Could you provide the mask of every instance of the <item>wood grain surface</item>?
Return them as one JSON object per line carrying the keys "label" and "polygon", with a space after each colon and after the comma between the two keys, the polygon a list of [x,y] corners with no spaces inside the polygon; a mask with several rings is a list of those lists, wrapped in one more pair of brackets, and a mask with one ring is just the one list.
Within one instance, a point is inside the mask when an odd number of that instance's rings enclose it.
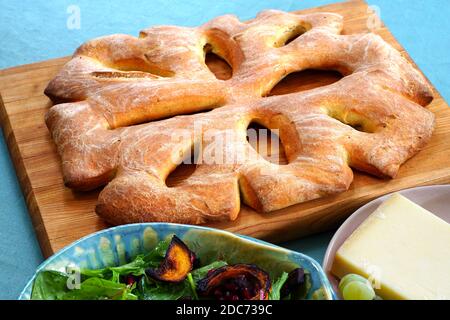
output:
{"label": "wood grain surface", "polygon": [[[44,122],[44,115],[52,103],[42,93],[47,84],[69,58],[65,57],[47,61],[0,70],[0,119],[4,133],[41,247],[45,256],[49,256],[66,245],[86,235],[109,226],[95,214],[94,209],[99,191],[84,193],[74,192],[63,185],[59,156]],[[260,214],[247,207],[243,206],[238,219],[234,222],[216,223],[211,226],[275,242],[282,241],[333,228],[358,207],[374,198],[393,191],[420,185],[450,183],[450,108],[435,90],[435,99],[429,107],[436,115],[437,123],[432,139],[426,148],[402,166],[397,178],[390,180],[384,180],[372,177],[362,173],[355,173],[355,179],[348,191],[341,194],[304,203],[266,214]],[[343,15],[345,19],[344,33],[349,34],[362,32],[367,32],[368,11],[367,6],[363,1],[350,1],[302,11],[303,12],[334,12]],[[308,89],[333,82],[339,79],[339,74],[327,72],[308,71],[289,76],[273,90],[271,94],[280,94]],[[191,173],[193,168],[187,165],[178,168],[168,179],[168,184],[175,185]],[[409,59],[408,55],[385,27],[374,30]],[[225,65],[212,57],[208,57],[209,68],[221,77],[228,77]]]}

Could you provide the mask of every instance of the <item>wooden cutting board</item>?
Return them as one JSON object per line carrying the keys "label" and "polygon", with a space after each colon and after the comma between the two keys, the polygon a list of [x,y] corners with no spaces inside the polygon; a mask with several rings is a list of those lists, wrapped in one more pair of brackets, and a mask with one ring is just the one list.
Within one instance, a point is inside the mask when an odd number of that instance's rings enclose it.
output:
{"label": "wooden cutting board", "polygon": [[[44,88],[69,58],[65,57],[37,63],[0,70],[1,120],[4,133],[41,247],[45,256],[49,256],[66,245],[86,235],[109,226],[94,214],[94,208],[99,191],[86,193],[77,193],[63,186],[59,156],[44,123],[44,116],[51,104],[48,98],[43,95]],[[424,150],[403,165],[397,178],[392,180],[383,180],[357,173],[349,191],[338,195],[312,201],[267,214],[259,214],[247,207],[242,208],[239,218],[235,222],[218,223],[211,226],[276,242],[287,240],[335,227],[356,208],[374,198],[393,191],[420,185],[450,183],[450,109],[435,89],[435,99],[429,107],[436,115],[437,123],[433,138]],[[345,19],[345,34],[367,32],[369,12],[366,4],[362,1],[350,1],[302,11],[309,12],[329,11],[343,15]],[[336,75],[331,73],[308,72],[298,75],[290,76],[272,92],[275,94],[303,90],[335,81]],[[408,58],[407,54],[385,27],[381,26],[376,32]],[[179,168],[170,178],[170,184],[176,184],[178,180],[189,174],[190,168]],[[222,69],[218,61],[210,61],[210,67],[220,73]]]}

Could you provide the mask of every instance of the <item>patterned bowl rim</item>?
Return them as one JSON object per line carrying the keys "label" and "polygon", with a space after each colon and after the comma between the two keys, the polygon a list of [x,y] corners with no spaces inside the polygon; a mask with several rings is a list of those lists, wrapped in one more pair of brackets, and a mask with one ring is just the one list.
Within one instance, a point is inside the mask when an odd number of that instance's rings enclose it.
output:
{"label": "patterned bowl rim", "polygon": [[272,251],[277,251],[293,255],[310,262],[314,270],[309,270],[316,272],[323,288],[332,299],[336,299],[336,295],[331,285],[322,268],[318,262],[309,256],[299,252],[284,248],[279,246],[259,239],[214,228],[204,226],[157,222],[153,222],[149,223],[137,223],[115,226],[98,231],[87,235],[71,243],[52,255],[40,264],[33,275],[19,295],[18,300],[24,300],[27,291],[30,290],[37,274],[53,261],[59,258],[59,256],[81,243],[89,239],[97,237],[103,234],[107,234],[115,231],[119,231],[137,227],[152,227],[154,226],[171,228],[192,229],[207,231],[222,234],[229,237],[236,238],[245,243],[253,243]]}

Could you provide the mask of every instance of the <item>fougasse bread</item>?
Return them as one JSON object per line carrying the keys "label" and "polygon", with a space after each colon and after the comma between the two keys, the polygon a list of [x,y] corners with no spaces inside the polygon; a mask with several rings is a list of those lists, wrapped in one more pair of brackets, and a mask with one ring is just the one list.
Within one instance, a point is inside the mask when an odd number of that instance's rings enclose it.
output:
{"label": "fougasse bread", "polygon": [[[127,35],[112,35],[89,41],[78,48],[72,58],[49,84],[44,92],[56,103],[47,113],[46,122],[61,156],[64,181],[67,187],[79,190],[88,190],[105,186],[99,196],[96,212],[111,224],[156,221],[196,224],[220,220],[234,220],[238,215],[242,202],[261,212],[268,212],[317,198],[346,191],[353,180],[352,168],[384,178],[395,178],[401,164],[418,152],[431,137],[434,125],[434,115],[425,108],[433,99],[432,90],[424,77],[396,50],[376,34],[341,35],[344,20],[338,14],[324,13],[303,15],[269,10],[259,13],[255,19],[242,22],[232,15],[218,17],[197,28],[169,26],[158,26],[141,31],[138,38]],[[307,69],[333,69],[345,76],[333,84],[306,91],[268,97],[270,90],[288,74]],[[271,129],[277,129],[289,163],[283,165],[269,162],[249,145],[245,131],[252,121]],[[225,158],[241,161],[205,161],[198,163],[193,174],[173,188],[166,185],[165,180],[187,154],[200,145],[200,158],[211,156],[214,143],[215,154],[220,151]],[[206,51],[212,51],[227,61],[232,68],[232,78],[225,80],[218,79],[205,64]],[[206,137],[212,132],[218,138],[232,132],[235,138],[219,146]]]}

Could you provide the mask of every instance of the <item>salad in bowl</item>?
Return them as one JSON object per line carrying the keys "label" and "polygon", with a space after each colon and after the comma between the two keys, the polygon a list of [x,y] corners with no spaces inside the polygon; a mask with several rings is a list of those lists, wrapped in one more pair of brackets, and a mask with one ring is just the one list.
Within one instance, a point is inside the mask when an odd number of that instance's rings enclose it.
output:
{"label": "salad in bowl", "polygon": [[333,299],[334,295],[326,276],[317,262],[305,255],[255,239],[205,227],[163,223],[143,223],[115,227],[101,231],[83,238],[63,249],[42,264],[20,295],[19,299],[60,300],[201,300],[288,300],[311,299]]}

